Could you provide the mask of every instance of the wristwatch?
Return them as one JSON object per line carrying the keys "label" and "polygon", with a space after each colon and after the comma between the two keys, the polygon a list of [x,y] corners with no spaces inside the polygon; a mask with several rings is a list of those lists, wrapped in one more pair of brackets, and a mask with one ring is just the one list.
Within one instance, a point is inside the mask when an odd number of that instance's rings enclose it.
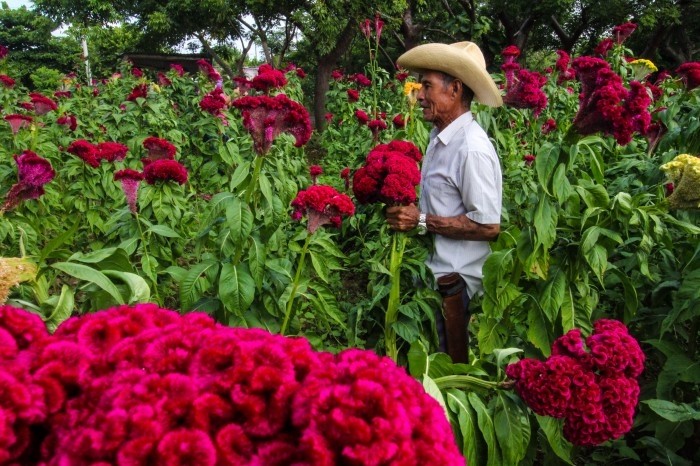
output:
{"label": "wristwatch", "polygon": [[420,213],[418,222],[417,227],[417,233],[420,235],[425,235],[427,232],[427,224],[426,222],[427,218],[427,214],[423,213]]}

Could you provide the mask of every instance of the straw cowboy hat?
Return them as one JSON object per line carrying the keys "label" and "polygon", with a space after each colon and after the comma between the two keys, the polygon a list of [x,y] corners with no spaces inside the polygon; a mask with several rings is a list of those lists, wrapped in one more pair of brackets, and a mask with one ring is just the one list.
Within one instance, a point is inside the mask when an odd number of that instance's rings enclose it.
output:
{"label": "straw cowboy hat", "polygon": [[502,99],[498,88],[486,69],[485,61],[482,53],[478,46],[471,42],[465,41],[451,44],[433,43],[421,45],[411,49],[403,54],[398,58],[397,63],[402,68],[421,73],[427,71],[440,71],[448,74],[458,79],[474,91],[475,100],[483,104],[494,107],[502,106]]}

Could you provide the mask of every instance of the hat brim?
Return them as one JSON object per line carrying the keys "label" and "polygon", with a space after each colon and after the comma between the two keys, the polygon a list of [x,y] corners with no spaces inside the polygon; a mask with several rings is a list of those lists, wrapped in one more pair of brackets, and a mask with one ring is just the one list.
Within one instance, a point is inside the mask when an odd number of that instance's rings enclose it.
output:
{"label": "hat brim", "polygon": [[476,101],[489,106],[497,107],[503,104],[500,91],[488,71],[461,48],[453,45],[434,43],[416,46],[400,56],[397,61],[398,66],[415,72],[422,73],[429,71],[440,71],[448,74],[460,80],[474,92]]}

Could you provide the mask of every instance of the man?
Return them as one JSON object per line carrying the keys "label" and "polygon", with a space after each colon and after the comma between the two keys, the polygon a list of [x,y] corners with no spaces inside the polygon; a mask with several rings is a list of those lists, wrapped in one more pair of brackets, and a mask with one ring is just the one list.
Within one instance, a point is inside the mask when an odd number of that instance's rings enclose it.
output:
{"label": "man", "polygon": [[401,55],[397,62],[400,67],[420,73],[422,86],[416,98],[423,109],[424,120],[432,122],[434,126],[422,165],[420,207],[413,205],[387,208],[387,221],[394,230],[406,231],[416,228],[422,233],[428,232],[434,235],[434,251],[426,262],[437,280],[439,290],[443,298],[443,314],[436,317],[441,350],[446,350],[455,362],[468,363],[468,337],[469,299],[482,290],[482,267],[490,251],[489,242],[497,237],[500,231],[502,191],[502,178],[499,160],[494,148],[485,132],[474,119],[470,110],[472,99],[493,107],[502,105],[500,92],[486,69],[484,59],[479,47],[469,41],[451,44],[427,44],[416,47]]}

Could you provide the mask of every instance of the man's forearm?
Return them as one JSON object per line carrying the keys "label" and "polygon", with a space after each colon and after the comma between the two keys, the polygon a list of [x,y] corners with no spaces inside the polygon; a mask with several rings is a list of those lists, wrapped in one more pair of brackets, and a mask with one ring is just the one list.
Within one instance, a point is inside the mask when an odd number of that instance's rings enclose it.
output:
{"label": "man's forearm", "polygon": [[496,239],[500,231],[500,224],[481,224],[473,221],[465,215],[460,215],[453,217],[443,217],[431,214],[427,214],[426,221],[428,231],[437,234],[453,239],[481,241],[490,241]]}

